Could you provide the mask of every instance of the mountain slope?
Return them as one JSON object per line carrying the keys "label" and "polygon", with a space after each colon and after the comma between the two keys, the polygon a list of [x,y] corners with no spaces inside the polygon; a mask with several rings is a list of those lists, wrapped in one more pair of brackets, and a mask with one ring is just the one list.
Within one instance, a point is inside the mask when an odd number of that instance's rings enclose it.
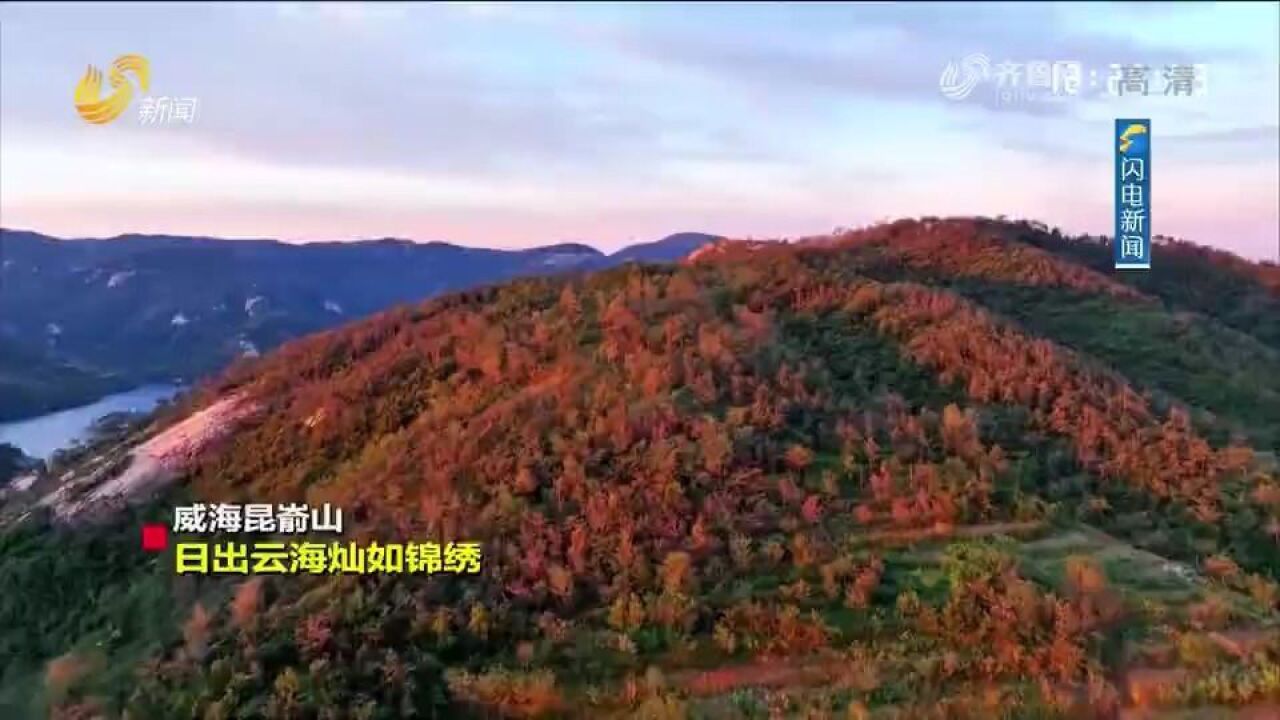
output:
{"label": "mountain slope", "polygon": [[20,347],[13,342],[0,337],[0,422],[49,412],[76,404],[84,400],[128,387],[127,381],[120,378],[94,372],[55,360],[39,352],[33,352]]}
{"label": "mountain slope", "polygon": [[[285,344],[193,392],[165,423],[234,396],[261,409],[196,458],[171,496],[137,511],[164,520],[168,503],[190,496],[208,501],[332,502],[348,511],[350,539],[387,541],[468,539],[484,543],[484,567],[477,577],[316,576],[172,582],[172,557],[128,555],[137,519],[71,533],[30,525],[1,536],[0,582],[59,594],[55,609],[0,597],[0,656],[10,656],[1,702],[130,710],[134,717],[566,716],[597,717],[816,715],[948,713],[957,717],[1101,715],[1149,703],[1153,676],[1161,703],[1242,705],[1274,697],[1280,595],[1280,481],[1264,451],[1187,409],[1215,402],[1199,374],[1256,383],[1255,404],[1233,416],[1253,438],[1274,437],[1280,414],[1269,413],[1279,380],[1263,342],[1225,327],[1214,315],[1179,316],[1156,298],[1009,235],[1010,226],[951,219],[793,245],[730,244],[683,265],[636,265],[583,275],[530,279],[452,294]],[[48,658],[72,650],[63,663],[141,669],[140,681],[84,672],[33,699],[17,692]],[[1178,358],[1183,338],[1162,332],[1184,322],[1196,344],[1230,337],[1248,357],[1225,359],[1196,349],[1193,362],[1130,371],[1131,352]],[[1091,307],[1141,344],[1090,341],[1098,328],[1058,317]],[[120,620],[149,609],[160,621],[121,630]],[[1236,654],[1216,638],[1257,644]]]}
{"label": "mountain slope", "polygon": [[684,257],[704,246],[721,239],[720,237],[703,233],[677,233],[657,241],[629,246],[609,256],[616,261],[666,262]]}
{"label": "mountain slope", "polygon": [[[518,251],[503,251],[386,239],[362,242],[291,245],[274,241],[127,235],[105,240],[60,240],[28,232],[2,230],[0,234],[0,341],[27,348],[40,348],[58,362],[90,368],[134,384],[194,378],[220,369],[236,357],[265,351],[290,338],[331,327],[401,303],[414,302],[439,293],[521,276],[605,267],[634,259],[673,261],[710,236],[684,234],[608,257],[582,244],[565,244]],[[95,396],[86,383],[67,383],[65,391],[29,397],[0,389],[0,406],[11,416],[87,401]],[[38,376],[21,380],[33,392],[41,386]]]}
{"label": "mountain slope", "polygon": [[[820,246],[841,249],[862,274],[888,281],[907,279],[948,288],[1026,325],[1030,331],[1089,354],[1124,373],[1163,403],[1177,401],[1187,404],[1205,431],[1222,441],[1236,434],[1263,448],[1280,448],[1280,428],[1274,418],[1280,417],[1280,387],[1272,380],[1280,370],[1280,352],[1269,329],[1273,319],[1280,316],[1280,286],[1275,266],[1250,264],[1238,258],[1182,242],[1164,244],[1164,263],[1174,267],[1151,273],[1117,273],[1108,271],[1111,256],[1097,257],[1098,244],[1090,238],[1067,238],[1032,223],[1000,223],[979,219],[945,220],[902,221],[817,241]],[[1187,266],[1196,257],[1215,267],[1194,271]],[[1098,260],[1087,267],[1073,262],[1081,254]],[[1216,292],[1223,281],[1236,289],[1230,293]],[[1234,280],[1224,281],[1218,273],[1232,272]],[[1274,306],[1275,316],[1255,310]]]}
{"label": "mountain slope", "polygon": [[[1251,335],[1275,349],[1280,349],[1280,267],[1273,263],[1251,263],[1226,252],[1177,239],[1157,237],[1153,254],[1153,264],[1159,263],[1158,272],[1120,273],[1116,278],[1150,295],[1161,298],[1172,307],[1212,315],[1223,324]],[[1026,224],[1009,227],[1008,232],[1019,240],[1059,253],[1076,262],[1103,272],[1112,265],[1112,250],[1106,238],[1075,239]]]}
{"label": "mountain slope", "polygon": [[20,449],[5,443],[0,443],[0,488],[17,476],[28,469],[32,464],[30,458],[24,455]]}

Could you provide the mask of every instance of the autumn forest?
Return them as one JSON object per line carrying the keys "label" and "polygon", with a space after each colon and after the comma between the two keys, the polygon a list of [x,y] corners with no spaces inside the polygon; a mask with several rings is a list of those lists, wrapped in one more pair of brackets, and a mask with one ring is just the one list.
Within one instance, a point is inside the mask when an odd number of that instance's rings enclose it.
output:
{"label": "autumn forest", "polygon": [[[193,720],[500,717],[773,718],[1209,717],[1280,709],[1280,269],[1175,240],[1157,241],[1152,272],[1114,273],[1108,244],[1023,221],[919,218],[787,243],[717,242],[681,262],[530,279],[443,296],[295,341],[209,380],[136,431],[142,437],[236,392],[261,409],[151,502],[74,528],[38,514],[0,536],[0,716]],[[346,510],[352,539],[482,541],[485,564],[477,577],[443,576],[175,577],[171,558],[137,551],[137,525],[190,501],[331,503]]]}

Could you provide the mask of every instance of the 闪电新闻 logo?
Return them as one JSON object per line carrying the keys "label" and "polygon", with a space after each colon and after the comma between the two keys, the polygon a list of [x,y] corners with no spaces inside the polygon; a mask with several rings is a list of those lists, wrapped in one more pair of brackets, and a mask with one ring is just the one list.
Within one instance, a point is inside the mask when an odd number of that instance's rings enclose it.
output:
{"label": "\u95ea\u7535\u65b0\u95fb logo", "polygon": [[1128,154],[1131,147],[1136,145],[1135,154],[1142,154],[1145,150],[1145,141],[1141,136],[1147,134],[1147,127],[1140,123],[1130,123],[1119,137],[1119,152],[1123,154]]}
{"label": "\u95ea\u7535\u65b0\u95fb logo", "polygon": [[86,121],[93,124],[106,124],[120,116],[129,105],[133,96],[133,88],[127,77],[130,72],[144,93],[149,89],[149,62],[140,55],[131,54],[117,57],[111,66],[107,78],[111,91],[106,97],[102,97],[103,73],[97,67],[90,65],[76,86],[74,96],[74,104],[79,115]]}

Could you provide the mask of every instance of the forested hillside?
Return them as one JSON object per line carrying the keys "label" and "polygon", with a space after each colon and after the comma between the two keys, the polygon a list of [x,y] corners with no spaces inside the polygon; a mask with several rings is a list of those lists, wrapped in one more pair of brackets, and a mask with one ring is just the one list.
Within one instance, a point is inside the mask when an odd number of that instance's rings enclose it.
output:
{"label": "forested hillside", "polygon": [[[632,265],[582,276],[534,279],[440,297],[296,341],[235,367],[186,398],[172,419],[239,392],[264,410],[197,465],[168,496],[103,526],[54,527],[38,517],[0,535],[0,585],[24,591],[0,595],[0,715],[7,717],[247,718],[546,717],[1115,717],[1124,709],[1274,712],[1280,699],[1280,345],[1270,308],[1279,302],[1275,270],[1178,244],[1161,246],[1150,274],[1109,273],[1090,243],[1028,224],[925,218],[791,244],[721,243],[678,265]],[[174,577],[172,556],[145,556],[135,548],[140,517],[163,519],[176,499],[332,503],[347,510],[353,539],[482,541],[485,559],[479,576]]]}
{"label": "forested hillside", "polygon": [[0,422],[91,402],[106,393],[154,382],[190,381],[222,369],[237,357],[268,351],[288,339],[340,325],[402,303],[416,301],[445,292],[521,276],[610,267],[632,260],[674,261],[716,236],[683,232],[607,255],[589,246],[569,243],[519,250],[472,248],[440,242],[420,243],[397,239],[291,244],[270,240],[246,240],[177,236],[127,235],[104,239],[64,239],[0,228]]}
{"label": "forested hillside", "polygon": [[0,337],[0,422],[26,417],[69,407],[110,392],[127,388],[131,385],[123,378],[78,367],[53,358],[38,350],[32,350]]}

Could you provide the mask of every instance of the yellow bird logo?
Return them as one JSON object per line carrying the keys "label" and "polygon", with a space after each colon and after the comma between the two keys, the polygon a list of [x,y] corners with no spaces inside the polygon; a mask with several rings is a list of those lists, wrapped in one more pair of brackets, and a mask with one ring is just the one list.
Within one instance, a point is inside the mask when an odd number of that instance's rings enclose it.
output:
{"label": "yellow bird logo", "polygon": [[1135,123],[1131,123],[1121,134],[1119,138],[1119,151],[1126,154],[1132,142],[1134,136],[1148,133],[1145,124]]}
{"label": "yellow bird logo", "polygon": [[112,91],[107,97],[102,98],[102,72],[91,64],[76,86],[74,96],[74,104],[79,115],[86,121],[93,124],[106,124],[120,116],[131,102],[133,94],[132,85],[127,81],[126,73],[132,73],[143,93],[149,90],[149,62],[140,55],[131,54],[118,57],[112,64],[107,78]]}

